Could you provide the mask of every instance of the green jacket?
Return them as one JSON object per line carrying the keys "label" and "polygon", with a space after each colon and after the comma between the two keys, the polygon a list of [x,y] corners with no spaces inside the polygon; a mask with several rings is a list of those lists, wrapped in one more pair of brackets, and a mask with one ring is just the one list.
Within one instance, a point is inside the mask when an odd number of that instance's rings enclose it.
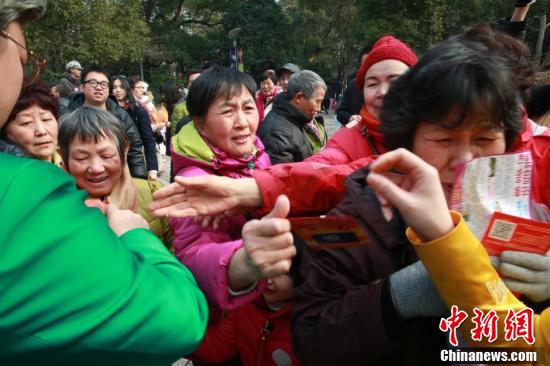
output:
{"label": "green jacket", "polygon": [[319,133],[319,137],[314,133],[310,129],[306,128],[307,137],[309,142],[312,149],[313,154],[315,154],[325,147],[328,139],[326,131],[323,120],[313,119],[313,123],[316,127]]}
{"label": "green jacket", "polygon": [[0,323],[0,365],[167,365],[196,348],[204,334],[208,315],[206,302],[190,272],[174,258],[150,231],[143,229],[131,230],[119,238],[111,231],[99,210],[84,206],[85,191],[77,191],[74,180],[56,166],[35,160],[15,157],[0,152]]}
{"label": "green jacket", "polygon": [[170,128],[171,136],[175,136],[176,134],[175,130],[176,130],[177,125],[178,121],[185,117],[189,114],[186,104],[186,100],[175,105],[170,118]]}

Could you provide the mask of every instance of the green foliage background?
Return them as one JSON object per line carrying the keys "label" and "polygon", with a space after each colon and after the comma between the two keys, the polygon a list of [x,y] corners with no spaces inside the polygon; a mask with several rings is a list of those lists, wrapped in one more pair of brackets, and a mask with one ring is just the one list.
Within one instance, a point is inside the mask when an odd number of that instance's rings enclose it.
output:
{"label": "green foliage background", "polygon": [[[129,75],[139,73],[141,64],[147,81],[157,85],[168,79],[182,79],[189,69],[200,68],[206,60],[224,65],[229,65],[229,54],[232,43],[227,36],[231,29],[241,27],[238,45],[244,49],[245,70],[254,73],[261,62],[270,58],[277,66],[289,61],[314,70],[326,77],[347,81],[358,65],[357,55],[360,49],[385,34],[392,34],[406,41],[420,54],[437,42],[468,27],[482,22],[495,23],[498,19],[512,14],[514,0],[396,0],[390,1],[368,0],[246,0],[239,1],[219,0],[50,0],[45,17],[40,21],[30,25],[27,30],[30,47],[46,57],[50,64],[45,78],[52,83],[59,78],[67,61],[77,59],[84,65],[99,64],[107,67],[114,73]],[[539,0],[530,10],[529,19],[545,13],[550,23],[550,0]],[[538,28],[538,21],[531,20],[526,41],[534,51]],[[545,57],[549,60],[550,32],[548,28],[545,45]]]}

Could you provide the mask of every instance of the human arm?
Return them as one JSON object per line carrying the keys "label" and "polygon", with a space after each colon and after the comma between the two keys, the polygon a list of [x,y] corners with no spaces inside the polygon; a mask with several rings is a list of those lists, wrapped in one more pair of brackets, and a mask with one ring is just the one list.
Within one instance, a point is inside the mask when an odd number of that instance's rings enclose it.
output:
{"label": "human arm", "polygon": [[[289,204],[287,198],[281,198],[272,212],[260,220],[253,220],[245,224],[241,216],[232,217],[215,228],[211,227],[202,228],[191,218],[170,219],[170,224],[174,233],[174,242],[177,257],[194,273],[200,286],[209,298],[215,302],[223,309],[232,309],[242,305],[257,296],[263,285],[256,286],[259,280],[288,272],[290,265],[290,258],[296,253],[290,233],[290,224],[285,218],[288,212]],[[248,289],[246,293],[234,296],[230,290],[236,292]],[[242,240],[237,239],[241,231],[242,226]]]}
{"label": "human arm", "polygon": [[[437,177],[432,168],[409,152],[399,150],[382,155],[371,167],[374,174],[369,175],[368,182],[383,199],[386,209],[396,206],[410,226],[407,235],[430,274],[441,296],[449,306],[454,305],[465,311],[472,317],[474,307],[486,311],[495,310],[500,319],[505,319],[509,309],[519,311],[526,308],[506,287],[492,266],[486,251],[479,241],[475,238],[459,214],[446,213],[446,202]],[[546,309],[539,317],[535,316],[534,331],[537,346],[545,348],[547,355],[550,348],[550,310]],[[502,335],[505,322],[501,321],[498,325],[498,338],[494,343],[490,343],[485,339],[476,345],[530,347],[523,338],[508,343]],[[391,168],[398,168],[408,179],[391,176],[393,183],[383,175],[389,176]],[[422,214],[409,209],[412,202],[421,207],[431,207]],[[466,321],[462,327],[463,334],[469,334],[474,322]],[[452,221],[452,226],[447,223],[449,217]]]}
{"label": "human arm", "polygon": [[[50,346],[63,348],[78,353],[122,352],[126,357],[159,362],[168,362],[193,351],[204,334],[208,314],[206,302],[189,271],[167,252],[162,243],[149,230],[137,229],[126,231],[120,238],[112,232],[100,210],[85,207],[85,192],[76,190],[74,180],[56,167],[34,161],[22,163],[19,159],[14,165],[0,163],[0,170],[5,178],[0,185],[0,191],[4,193],[0,201],[0,214],[4,218],[1,232],[5,271],[0,276],[3,292],[0,308],[2,327],[8,326],[13,331],[12,336],[21,340],[30,337],[41,340]],[[35,352],[41,344],[21,341],[16,352]],[[28,184],[38,180],[42,183],[29,191]]]}
{"label": "human arm", "polygon": [[343,196],[344,188],[344,179],[353,171],[368,164],[373,158],[365,158],[343,165],[332,165],[304,162],[272,166],[262,170],[256,170],[253,174],[254,178],[231,179],[226,177],[209,176],[191,177],[176,177],[176,182],[156,191],[153,195],[155,202],[150,205],[150,209],[158,216],[170,215],[176,217],[218,215],[237,208],[246,209],[261,208],[261,213],[267,213],[273,207],[277,197],[281,194],[287,195],[291,203],[291,215],[305,215],[325,212],[336,205]]}
{"label": "human arm", "polygon": [[[525,309],[525,305],[513,295],[505,285],[492,265],[485,249],[473,235],[460,215],[454,214],[454,221],[457,227],[448,234],[435,240],[427,242],[420,240],[413,230],[409,230],[408,235],[421,259],[430,273],[444,301],[449,305],[455,305],[460,309],[466,311],[470,318],[474,316],[473,309],[478,308],[486,313],[492,310],[496,311],[499,320],[497,333],[498,337],[495,342],[489,343],[486,338],[479,342],[473,342],[473,345],[483,346],[518,347],[530,348],[538,347],[541,352],[546,354],[546,360],[550,355],[550,309],[546,309],[540,315],[535,315],[533,327],[535,340],[534,345],[529,345],[523,337],[513,341],[506,341],[504,335],[505,320],[509,310],[517,312]],[[469,334],[474,324],[468,320],[461,325],[462,334]]]}
{"label": "human arm", "polygon": [[526,31],[527,23],[525,20],[530,6],[536,2],[536,0],[515,0],[515,8],[513,13],[511,17],[504,18],[498,21],[497,26],[498,30],[508,34],[513,37],[524,40]]}
{"label": "human arm", "polygon": [[237,326],[235,322],[236,320],[235,311],[227,311],[223,313],[223,318],[216,323],[208,326],[206,333],[198,349],[189,357],[194,361],[208,363],[221,363],[229,360],[237,356],[239,351],[237,346],[236,335]]}

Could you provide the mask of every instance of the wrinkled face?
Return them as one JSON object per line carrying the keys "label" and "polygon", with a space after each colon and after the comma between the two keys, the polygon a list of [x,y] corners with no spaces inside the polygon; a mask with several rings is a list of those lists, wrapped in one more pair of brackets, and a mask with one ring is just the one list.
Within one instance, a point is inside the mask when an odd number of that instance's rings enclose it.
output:
{"label": "wrinkled face", "polygon": [[378,120],[383,98],[387,93],[392,81],[408,70],[408,66],[403,62],[395,60],[384,60],[372,65],[367,71],[365,75],[365,82],[363,90],[364,103],[368,112]]}
{"label": "wrinkled face", "polygon": [[[3,65],[0,69],[0,85],[6,86],[0,96],[0,128],[4,125],[20,94],[23,78],[23,70],[22,65],[27,61],[27,54],[25,50],[10,40],[0,36],[0,65]],[[11,22],[5,30],[12,37],[25,46],[25,39],[23,35],[22,28],[18,22]]]}
{"label": "wrinkled face", "polygon": [[288,302],[293,298],[294,292],[293,281],[291,277],[287,275],[281,275],[268,279],[266,288],[262,293],[266,302],[272,304]]}
{"label": "wrinkled face", "polygon": [[119,155],[116,144],[113,138],[103,136],[97,143],[93,142],[83,142],[77,137],[70,143],[67,168],[68,172],[75,178],[77,186],[87,191],[90,197],[95,198],[102,198],[109,195],[122,176],[123,168],[121,157]]}
{"label": "wrinkled face", "polygon": [[142,98],[145,92],[145,88],[142,81],[139,81],[134,84],[133,93],[137,101],[140,101]]}
{"label": "wrinkled face", "polygon": [[[86,104],[98,107],[103,107],[108,99],[109,93],[109,80],[105,74],[92,71],[88,73],[82,87],[85,98],[85,102]],[[89,83],[94,81],[98,84],[94,87]],[[101,85],[103,82],[104,86]]]}
{"label": "wrinkled face", "polygon": [[319,86],[311,98],[306,98],[301,92],[293,98],[293,104],[303,113],[313,119],[321,109],[322,102],[325,95],[325,90]]}
{"label": "wrinkled face", "polygon": [[79,79],[81,75],[81,70],[77,68],[73,68],[70,70],[70,74],[73,79]]}
{"label": "wrinkled face", "polygon": [[195,123],[201,134],[207,138],[212,144],[229,154],[236,157],[242,157],[252,152],[258,124],[259,117],[254,98],[247,89],[243,86],[240,93],[227,99],[222,96],[215,99],[211,105],[203,121],[196,121]]}
{"label": "wrinkled face", "polygon": [[284,92],[288,91],[287,90],[288,82],[291,76],[292,76],[292,72],[288,71],[282,71],[279,78],[279,84]]}
{"label": "wrinkled face", "polygon": [[272,93],[275,87],[275,85],[271,79],[267,79],[263,81],[262,81],[260,85],[260,89],[262,93],[266,96],[271,96]]}
{"label": "wrinkled face", "polygon": [[113,85],[112,90],[113,88],[113,94],[117,100],[117,101],[122,102],[126,100],[127,95],[126,91],[122,86],[122,84],[120,80],[117,79],[113,81]]}
{"label": "wrinkled face", "polygon": [[413,139],[412,152],[437,169],[448,203],[451,195],[456,168],[474,158],[504,153],[506,149],[505,136],[504,131],[476,127],[478,120],[471,118],[455,129],[445,128],[440,124],[423,122],[419,124]]}
{"label": "wrinkled face", "polygon": [[21,147],[31,156],[41,160],[50,161],[57,147],[58,123],[54,116],[50,111],[43,109],[37,105],[34,105],[29,108],[22,111],[17,114],[14,120],[10,121],[6,128],[6,134],[9,139],[17,144]]}

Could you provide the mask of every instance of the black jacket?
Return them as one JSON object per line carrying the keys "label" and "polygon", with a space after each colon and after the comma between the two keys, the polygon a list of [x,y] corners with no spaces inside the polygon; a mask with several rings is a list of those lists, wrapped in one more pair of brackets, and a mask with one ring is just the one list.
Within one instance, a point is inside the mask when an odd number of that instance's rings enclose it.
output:
{"label": "black jacket", "polygon": [[73,92],[78,90],[80,85],[81,84],[79,79],[75,79],[71,77],[69,73],[65,73],[63,77],[59,80],[59,84],[63,84]]}
{"label": "black jacket", "polygon": [[296,108],[281,94],[275,97],[272,110],[267,114],[258,132],[258,135],[263,143],[266,151],[270,157],[273,164],[292,162],[299,162],[312,155],[312,149],[305,130],[305,126],[311,119]]}
{"label": "black jacket", "polygon": [[156,143],[154,139],[148,112],[139,106],[133,106],[135,108],[129,107],[126,111],[135,123],[144,146],[145,159],[147,167],[147,171],[153,170],[158,171],[158,164],[156,152]]}
{"label": "black jacket", "polygon": [[345,125],[348,123],[351,116],[359,114],[361,108],[363,104],[363,93],[359,89],[356,82],[355,78],[350,81],[338,106],[336,112],[338,121],[343,125]]}
{"label": "black jacket", "polygon": [[[107,110],[121,121],[124,127],[130,145],[128,153],[127,161],[131,175],[134,177],[147,179],[147,171],[143,152],[143,144],[137,129],[129,114],[114,101],[111,99],[107,99]],[[85,98],[82,92],[71,94],[68,109],[71,112],[83,106]]]}
{"label": "black jacket", "polygon": [[296,288],[292,329],[293,349],[306,365],[439,365],[439,350],[445,347],[445,336],[438,328],[438,318],[417,318],[403,321],[394,306],[389,288],[389,275],[418,260],[417,255],[405,236],[405,225],[398,214],[388,223],[381,213],[380,205],[374,193],[365,183],[367,168],[362,168],[346,178],[346,198],[328,215],[351,215],[361,222],[368,235],[370,245],[363,247],[313,251],[305,248],[301,259],[300,272],[303,282]]}

